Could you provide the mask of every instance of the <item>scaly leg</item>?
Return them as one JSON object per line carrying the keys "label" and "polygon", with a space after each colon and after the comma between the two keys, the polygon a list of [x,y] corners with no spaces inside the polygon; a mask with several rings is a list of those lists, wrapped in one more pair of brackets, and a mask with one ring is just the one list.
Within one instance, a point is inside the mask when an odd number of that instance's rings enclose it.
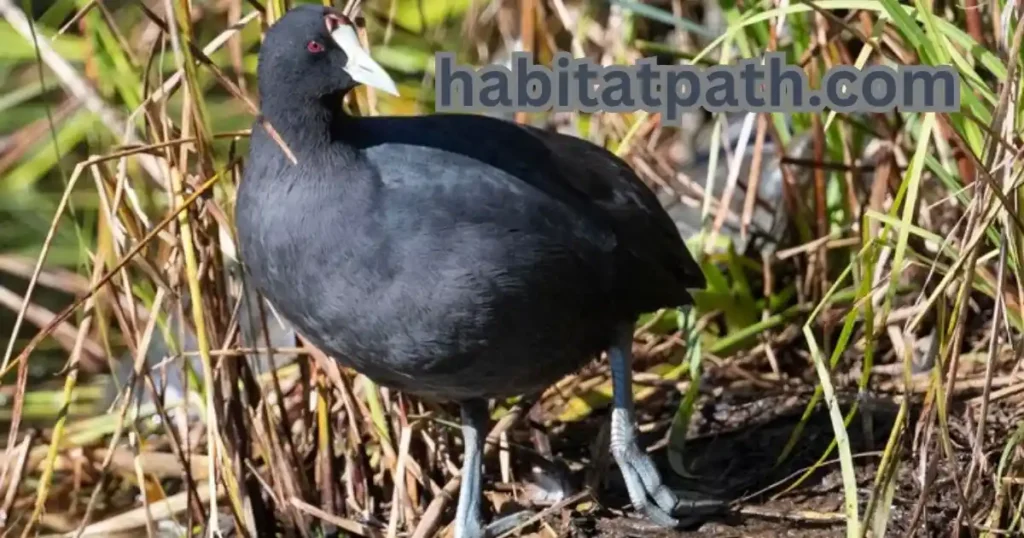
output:
{"label": "scaly leg", "polygon": [[611,419],[610,450],[623,475],[630,499],[634,508],[646,514],[654,523],[666,527],[676,527],[679,522],[670,515],[679,503],[676,495],[664,485],[658,471],[649,455],[639,448],[636,439],[633,406],[631,357],[633,329],[632,324],[624,324],[617,328],[615,340],[608,352],[613,385],[613,407]]}
{"label": "scaly leg", "polygon": [[469,400],[461,404],[462,430],[464,445],[464,459],[461,473],[462,479],[455,523],[455,538],[483,538],[483,529],[481,521],[480,506],[482,494],[482,475],[481,471],[483,444],[489,420],[487,402],[483,400]]}
{"label": "scaly leg", "polygon": [[531,511],[523,511],[503,517],[493,522],[486,527],[482,525],[481,511],[482,489],[482,466],[483,446],[488,430],[489,419],[487,402],[483,400],[468,400],[461,403],[462,429],[465,451],[462,471],[462,479],[455,522],[455,538],[484,538],[500,534],[517,526],[533,515]]}

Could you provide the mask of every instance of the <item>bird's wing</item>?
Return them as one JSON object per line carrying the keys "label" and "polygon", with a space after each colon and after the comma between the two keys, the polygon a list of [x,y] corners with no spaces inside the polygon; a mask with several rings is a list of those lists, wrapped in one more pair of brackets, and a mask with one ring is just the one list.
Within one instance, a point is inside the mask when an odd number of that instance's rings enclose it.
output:
{"label": "bird's wing", "polygon": [[675,225],[655,196],[626,163],[605,149],[579,138],[528,127],[486,116],[451,114],[437,114],[427,116],[362,118],[357,124],[348,126],[347,142],[365,147],[381,144],[394,143],[425,146],[466,156],[499,169],[571,208],[598,226],[614,233],[621,251],[629,255],[622,265],[630,280],[647,281],[642,284],[635,282],[629,287],[636,291],[645,286],[650,293],[657,295],[641,303],[679,298],[682,304],[691,300],[685,289],[705,287],[705,277],[683,242]]}
{"label": "bird's wing", "polygon": [[683,242],[677,227],[653,193],[624,161],[604,148],[577,137],[533,128],[525,128],[549,147],[554,163],[561,171],[558,178],[567,183],[610,216],[616,232],[626,247],[643,260],[662,265],[674,273],[687,288],[703,288],[706,284],[703,273]]}

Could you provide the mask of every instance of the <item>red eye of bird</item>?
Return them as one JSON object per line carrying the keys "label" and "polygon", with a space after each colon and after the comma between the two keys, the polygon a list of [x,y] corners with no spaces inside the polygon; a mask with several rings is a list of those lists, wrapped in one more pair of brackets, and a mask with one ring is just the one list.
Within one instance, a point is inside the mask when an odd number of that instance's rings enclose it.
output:
{"label": "red eye of bird", "polygon": [[319,42],[314,40],[307,43],[307,50],[311,53],[320,53],[324,51],[324,46]]}

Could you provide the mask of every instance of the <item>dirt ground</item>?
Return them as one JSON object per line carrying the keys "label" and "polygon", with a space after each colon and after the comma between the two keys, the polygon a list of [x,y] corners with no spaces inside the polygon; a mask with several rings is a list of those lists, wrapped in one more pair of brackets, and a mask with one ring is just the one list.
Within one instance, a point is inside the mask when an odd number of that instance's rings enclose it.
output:
{"label": "dirt ground", "polygon": [[[551,536],[608,537],[829,537],[845,535],[842,480],[835,450],[818,470],[791,491],[783,491],[820,458],[833,438],[831,424],[823,408],[813,414],[791,456],[776,467],[776,459],[800,420],[807,398],[791,396],[759,400],[748,404],[707,404],[692,421],[690,439],[685,450],[691,478],[684,478],[669,470],[665,447],[668,420],[653,421],[661,426],[642,436],[643,446],[655,446],[653,454],[669,486],[689,498],[718,498],[734,503],[724,514],[697,516],[696,523],[680,530],[663,530],[645,522],[631,509],[619,474],[611,471],[604,487],[598,488],[597,502],[584,502],[558,510],[545,517],[545,532],[535,525],[522,536]],[[937,457],[934,480],[921,507],[921,489],[915,468],[921,459],[912,453],[909,440],[904,447],[886,536],[906,536],[917,514],[916,536],[958,536],[950,531],[959,506],[950,476],[954,469]],[[870,421],[863,412],[854,418],[849,427],[860,495],[860,514],[864,512],[896,411],[896,406],[871,404]],[[566,461],[586,458],[582,447],[594,443],[608,412],[602,412],[550,435],[554,454]],[[990,433],[994,464],[1009,432],[1005,430]],[[570,473],[578,491],[585,469]],[[968,430],[951,423],[951,437],[957,443],[957,432]],[[646,405],[642,408],[671,408],[670,401],[662,405]],[[1005,415],[1015,410],[995,410]],[[950,412],[951,419],[964,413]],[[959,535],[970,536],[965,527]],[[912,412],[913,423],[919,408]]]}

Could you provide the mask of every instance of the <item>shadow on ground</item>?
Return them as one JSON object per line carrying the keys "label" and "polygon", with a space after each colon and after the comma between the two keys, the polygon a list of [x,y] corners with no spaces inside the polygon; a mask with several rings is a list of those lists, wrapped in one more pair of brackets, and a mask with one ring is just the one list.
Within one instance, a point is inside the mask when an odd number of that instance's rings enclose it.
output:
{"label": "shadow on ground", "polygon": [[[668,485],[688,499],[720,498],[733,504],[722,514],[702,517],[694,524],[678,530],[663,530],[644,522],[630,506],[620,474],[606,461],[606,478],[594,497],[567,507],[546,518],[546,524],[560,536],[615,537],[767,537],[772,536],[829,537],[844,535],[843,508],[843,487],[837,455],[834,448],[826,462],[790,491],[784,491],[823,455],[834,438],[828,415],[823,406],[813,413],[788,458],[775,464],[799,422],[808,398],[790,397],[758,401],[755,405],[706,405],[693,420],[684,459],[690,478],[673,473],[668,462],[666,444],[669,417],[643,417],[643,421],[659,425],[641,437],[643,446],[654,447],[653,455]],[[896,405],[875,405],[870,412],[856,415],[848,428],[858,484],[860,513],[864,513],[881,455],[896,417]],[[551,427],[549,437],[556,460],[571,462],[570,484],[579,492],[593,463],[594,447],[606,441],[607,410],[579,422]],[[907,461],[897,474],[897,487],[887,534],[902,534],[911,521],[920,490]],[[918,523],[919,536],[928,536],[947,528],[956,511],[943,509],[940,494],[937,507],[930,501],[928,515]],[[643,406],[647,409],[675,409],[675,401]],[[516,440],[529,444],[526,432],[518,431]],[[523,535],[539,532],[536,525]]]}

